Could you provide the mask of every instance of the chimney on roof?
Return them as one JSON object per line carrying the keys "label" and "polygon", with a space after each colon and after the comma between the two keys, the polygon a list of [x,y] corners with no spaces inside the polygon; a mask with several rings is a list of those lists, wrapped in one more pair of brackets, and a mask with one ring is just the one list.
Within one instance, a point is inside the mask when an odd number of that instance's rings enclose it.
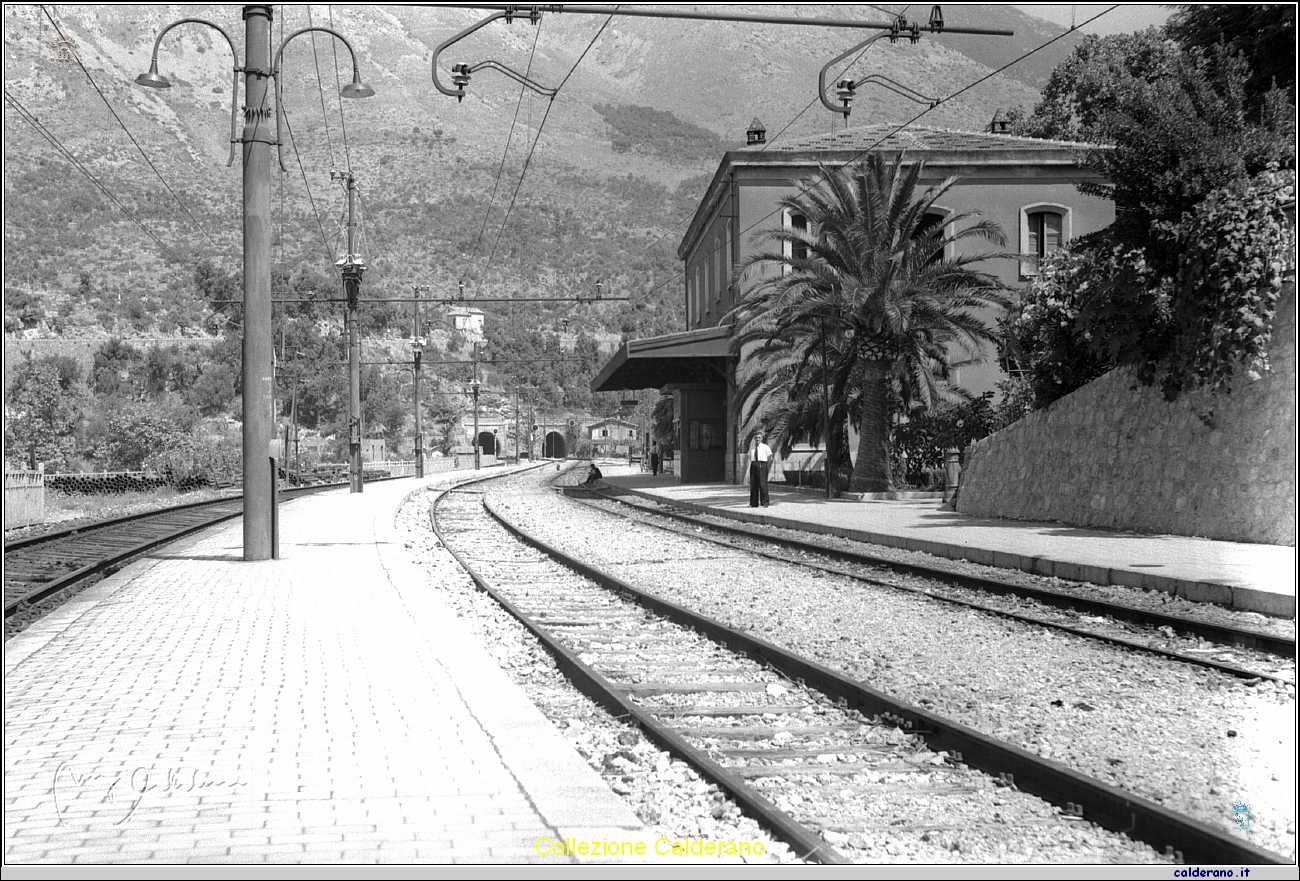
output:
{"label": "chimney on roof", "polygon": [[747,146],[760,145],[766,143],[766,128],[756,116],[751,123],[747,132]]}

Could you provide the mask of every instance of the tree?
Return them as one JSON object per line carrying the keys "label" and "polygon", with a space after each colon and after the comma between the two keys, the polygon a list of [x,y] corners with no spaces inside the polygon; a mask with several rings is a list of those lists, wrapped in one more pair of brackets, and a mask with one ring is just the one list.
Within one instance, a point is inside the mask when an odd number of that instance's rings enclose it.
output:
{"label": "tree", "polygon": [[1251,71],[1246,87],[1248,101],[1255,107],[1259,107],[1265,95],[1274,88],[1285,90],[1291,102],[1295,102],[1295,82],[1296,10],[1293,5],[1216,4],[1200,6],[1183,6],[1165,24],[1165,31],[1185,49],[1207,53],[1222,44],[1231,52],[1244,57]]}
{"label": "tree", "polygon": [[81,419],[84,394],[80,366],[66,355],[34,359],[29,356],[17,368],[6,399],[6,416],[5,425],[6,447],[28,451],[28,466],[34,470],[40,460],[63,464],[75,451],[74,432]]}
{"label": "tree", "polygon": [[446,455],[451,454],[457,438],[464,409],[462,400],[438,393],[427,405],[428,419],[435,429],[431,446]]}
{"label": "tree", "polygon": [[[901,154],[892,161],[871,153],[864,162],[844,170],[822,169],[821,185],[805,184],[805,193],[782,200],[781,207],[808,218],[808,228],[775,229],[763,234],[766,241],[781,247],[752,255],[740,269],[742,279],[762,269],[777,269],[747,286],[728,318],[736,321],[731,347],[741,358],[742,382],[738,394],[743,412],[759,396],[751,423],[765,421],[762,396],[775,392],[773,383],[748,384],[743,377],[769,373],[786,386],[777,402],[806,401],[825,381],[835,406],[831,427],[851,419],[859,425],[859,449],[850,484],[851,491],[889,491],[893,485],[890,461],[891,397],[927,410],[939,400],[964,397],[962,392],[942,384],[956,351],[976,359],[997,337],[977,312],[1008,307],[1004,286],[992,275],[972,268],[993,253],[952,254],[969,240],[1003,244],[997,225],[968,214],[947,217],[944,225],[927,222],[926,215],[957,181],[952,177],[922,192],[918,187],[925,163],[905,164]],[[804,405],[805,421],[817,419]],[[820,361],[823,339],[827,357]]]}
{"label": "tree", "polygon": [[96,447],[110,469],[132,471],[143,470],[150,458],[169,449],[186,447],[196,424],[193,411],[177,403],[133,402],[116,407],[104,414],[101,424],[97,428]]}
{"label": "tree", "polygon": [[399,379],[401,375],[393,371],[385,371],[375,364],[362,369],[362,421],[363,429],[368,437],[381,436],[389,440],[390,448],[395,454],[406,419],[410,415],[411,397],[403,394]]}
{"label": "tree", "polygon": [[652,416],[652,432],[654,437],[660,444],[665,454],[676,447],[677,435],[674,400],[672,396],[663,396],[658,399],[654,406]]}
{"label": "tree", "polygon": [[1042,99],[1030,116],[1017,122],[1014,131],[1023,136],[1107,144],[1106,119],[1126,93],[1137,85],[1167,76],[1179,53],[1177,48],[1159,29],[1150,28],[1136,33],[1104,36],[1088,35],[1083,38],[1072,55],[1054,69],[1043,90]]}
{"label": "tree", "polygon": [[[1081,190],[1114,200],[1117,220],[1111,227],[1070,244],[1071,255],[1060,264],[1064,286],[1045,299],[1071,313],[1053,325],[1031,317],[1013,328],[1028,359],[1038,404],[1048,403],[1096,370],[1130,365],[1141,383],[1158,384],[1169,401],[1191,388],[1228,389],[1237,371],[1252,375],[1262,370],[1281,279],[1278,267],[1292,246],[1281,207],[1295,195],[1294,8],[1197,8],[1178,14],[1167,32],[1084,41],[1074,57],[1058,69],[1025,131],[1033,135],[1080,136],[1111,145],[1088,150],[1085,161],[1108,182],[1080,185]],[[1240,29],[1250,22],[1260,25],[1264,42],[1277,41],[1274,56],[1257,51],[1255,34]]]}
{"label": "tree", "polygon": [[98,348],[93,357],[91,372],[91,384],[96,395],[102,397],[118,397],[131,399],[143,395],[143,378],[139,375],[144,356],[137,348],[117,337],[113,337]]}

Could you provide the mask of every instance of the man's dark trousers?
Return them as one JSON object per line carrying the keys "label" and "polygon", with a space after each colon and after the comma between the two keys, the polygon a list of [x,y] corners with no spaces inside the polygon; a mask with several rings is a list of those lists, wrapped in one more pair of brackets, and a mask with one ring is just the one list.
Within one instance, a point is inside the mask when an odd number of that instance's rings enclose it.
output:
{"label": "man's dark trousers", "polygon": [[768,506],[769,500],[767,481],[770,462],[750,462],[750,507]]}

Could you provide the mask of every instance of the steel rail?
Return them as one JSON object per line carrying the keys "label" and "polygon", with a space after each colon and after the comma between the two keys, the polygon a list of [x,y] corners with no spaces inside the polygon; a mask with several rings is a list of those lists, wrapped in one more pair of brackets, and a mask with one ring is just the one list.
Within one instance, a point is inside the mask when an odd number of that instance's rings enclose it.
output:
{"label": "steel rail", "polygon": [[1253,649],[1283,658],[1296,658],[1296,640],[1262,632],[1204,622],[1118,603],[1084,598],[1048,589],[1015,584],[988,577],[965,574],[917,563],[906,563],[851,550],[830,547],[790,537],[766,534],[745,528],[703,521],[701,515],[725,518],[725,513],[709,511],[693,515],[679,510],[650,509],[609,493],[594,493],[605,499],[657,516],[763,541],[796,550],[824,555],[844,562],[888,568],[899,573],[946,581],[960,587],[998,594],[1009,594],[1036,600],[1047,605],[1106,615],[1117,619],[1155,627],[1166,626],[1220,643]]}
{"label": "steel rail", "polygon": [[[111,554],[35,587],[21,596],[5,600],[4,617],[8,619],[80,581],[98,574],[112,574],[106,571],[155,548],[242,515],[242,508],[162,533],[124,548],[115,549]],[[22,540],[5,546],[4,551],[6,557],[12,552],[29,549],[55,541],[79,537],[89,537],[93,533],[152,518],[164,517],[199,508],[238,505],[243,498],[239,496],[189,503],[82,525]],[[283,491],[280,496],[299,496],[341,487],[345,482],[308,487],[298,487]],[[398,479],[389,477],[370,481]]]}
{"label": "steel rail", "polygon": [[[129,559],[165,544],[242,515],[242,509],[206,519],[202,522],[169,532],[123,549],[51,581],[45,582],[23,596],[5,602],[4,614],[7,619],[80,581],[100,573],[111,574],[108,570]],[[229,499],[220,503],[229,503]]]}
{"label": "steel rail", "polygon": [[[1090,639],[1109,643],[1126,649],[1150,653],[1166,659],[1208,668],[1244,680],[1271,680],[1281,684],[1295,686],[1294,680],[1172,650],[1148,645],[1125,637],[1101,633],[968,600],[936,593],[926,589],[893,583],[866,575],[741,545],[728,540],[697,533],[680,533],[665,526],[644,522],[647,527],[660,529],[788,564],[849,578],[869,584],[907,592],[1031,625],[1053,629]],[[765,540],[767,536],[684,517],[684,522],[759,541]],[[665,516],[634,504],[623,503],[649,516]],[[619,501],[595,490],[587,489],[581,491],[612,501]],[[824,550],[816,545],[808,545],[806,550],[819,553]],[[586,503],[571,492],[565,494],[579,503]],[[616,516],[628,516],[604,509],[594,509]],[[923,577],[940,579],[928,574]],[[946,573],[941,568],[934,573]]]}
{"label": "steel rail", "polygon": [[731,649],[768,664],[791,679],[799,680],[867,715],[899,719],[905,732],[923,737],[934,751],[960,752],[964,763],[992,776],[1010,779],[1018,789],[1068,809],[1103,827],[1145,842],[1160,851],[1172,848],[1188,863],[1290,864],[1289,858],[1239,839],[1199,821],[1001,741],[929,711],[903,702],[834,670],[794,654],[766,640],[736,630],[712,618],[654,596],[574,558],[536,538],[503,517],[485,497],[483,506],[494,518],[524,542],[581,575],[643,605],[649,610],[696,630]]}
{"label": "steel rail", "polygon": [[[435,509],[441,497],[431,505],[430,516],[433,531],[443,546],[478,586],[528,629],[554,657],[558,669],[568,677],[582,693],[617,717],[634,719],[648,738],[664,750],[688,763],[699,773],[722,789],[759,821],[771,829],[803,858],[830,865],[847,865],[852,863],[811,830],[804,826],[726,768],[695,747],[683,736],[664,725],[649,712],[631,701],[622,690],[584,662],[545,627],[501,593],[470,564],[452,545],[439,527]],[[484,507],[500,521],[484,498]],[[501,521],[509,530],[513,528]]]}
{"label": "steel rail", "polygon": [[[19,539],[4,544],[3,549],[5,554],[54,540],[71,537],[83,532],[109,527],[157,515],[168,514],[229,501],[238,501],[242,499],[242,493],[218,499],[210,499],[170,506],[139,513],[123,515],[119,517],[95,521]],[[318,491],[333,487],[348,485],[344,482],[294,487],[278,491],[281,498],[313,491]],[[392,479],[394,478],[377,478],[376,480]]]}

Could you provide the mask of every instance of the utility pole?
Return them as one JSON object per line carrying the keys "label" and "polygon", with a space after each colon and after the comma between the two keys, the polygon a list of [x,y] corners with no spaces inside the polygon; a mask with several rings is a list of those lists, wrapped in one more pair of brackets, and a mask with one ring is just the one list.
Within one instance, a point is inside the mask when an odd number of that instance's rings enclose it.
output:
{"label": "utility pole", "polygon": [[355,251],[355,175],[349,170],[342,172],[331,172],[331,179],[344,181],[348,196],[347,254],[335,264],[341,266],[347,301],[346,318],[349,346],[349,480],[351,493],[363,492],[363,475],[361,455],[360,344],[358,304],[360,283],[365,269],[364,261],[358,258]]}
{"label": "utility pole", "polygon": [[472,388],[473,398],[473,434],[474,456],[474,470],[478,471],[481,467],[481,448],[479,440],[479,396],[480,382],[478,372],[478,345],[476,341],[473,345],[473,372]]}
{"label": "utility pole", "polygon": [[298,381],[295,376],[293,383],[292,390],[292,399],[291,406],[293,425],[294,463],[295,471],[301,477],[301,468],[299,438],[298,407]]}
{"label": "utility pole", "polygon": [[418,285],[415,289],[415,305],[413,348],[413,380],[415,447],[415,477],[421,480],[424,476],[424,454],[421,415],[420,389],[423,340],[421,336],[419,290]]}
{"label": "utility pole", "polygon": [[515,412],[515,464],[518,465],[520,460],[520,421],[519,398],[519,391],[516,387],[515,394],[515,404],[514,408]]}
{"label": "utility pole", "polygon": [[273,556],[272,528],[274,499],[272,491],[274,460],[269,456],[274,435],[273,392],[273,356],[270,245],[270,172],[271,146],[276,140],[273,109],[267,106],[267,92],[271,74],[270,44],[272,13],[271,5],[248,5],[243,8],[245,27],[245,104],[242,142],[243,170],[244,333],[242,343],[243,393],[242,411],[243,523],[244,560],[249,561],[267,560]]}

